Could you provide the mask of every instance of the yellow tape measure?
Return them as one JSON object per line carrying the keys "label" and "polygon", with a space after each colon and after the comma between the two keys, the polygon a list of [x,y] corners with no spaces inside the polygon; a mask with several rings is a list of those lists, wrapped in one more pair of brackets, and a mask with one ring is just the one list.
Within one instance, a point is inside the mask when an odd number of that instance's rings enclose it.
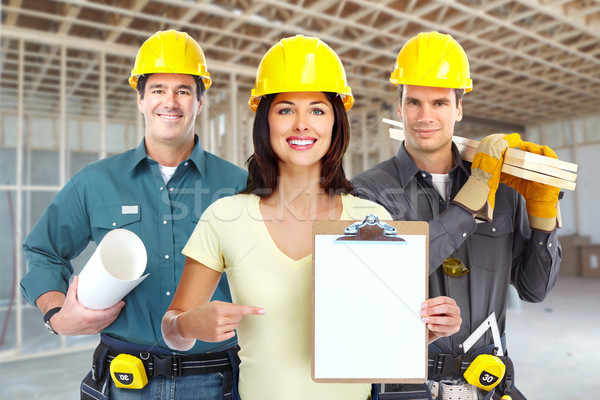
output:
{"label": "yellow tape measure", "polygon": [[148,382],[147,374],[140,358],[127,354],[118,354],[113,360],[110,365],[110,373],[116,387],[134,389],[142,389]]}
{"label": "yellow tape measure", "polygon": [[487,391],[489,391],[495,387],[503,379],[506,369],[506,367],[502,361],[496,356],[488,354],[481,354],[471,363],[465,372],[464,376],[468,383]]}

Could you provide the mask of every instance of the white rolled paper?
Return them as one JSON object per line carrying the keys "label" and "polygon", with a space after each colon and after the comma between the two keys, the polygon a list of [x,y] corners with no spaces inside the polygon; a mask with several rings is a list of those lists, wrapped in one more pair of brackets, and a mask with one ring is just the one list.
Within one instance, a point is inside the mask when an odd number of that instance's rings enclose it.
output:
{"label": "white rolled paper", "polygon": [[116,304],[148,276],[148,274],[142,276],[147,264],[147,255],[145,247],[141,239],[134,233],[125,229],[115,229],[106,234],[81,272],[79,278],[77,296],[79,301],[85,308],[98,310],[109,308]]}

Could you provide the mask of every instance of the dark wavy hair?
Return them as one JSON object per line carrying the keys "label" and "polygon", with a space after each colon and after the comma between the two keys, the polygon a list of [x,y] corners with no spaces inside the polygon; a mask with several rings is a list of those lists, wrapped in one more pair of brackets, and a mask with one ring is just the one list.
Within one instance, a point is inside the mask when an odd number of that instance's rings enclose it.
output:
{"label": "dark wavy hair", "polygon": [[[273,193],[277,186],[279,173],[278,158],[271,145],[268,118],[270,108],[276,94],[270,94],[262,97],[256,111],[253,128],[253,138],[254,152],[246,162],[249,174],[246,188],[243,193],[255,194],[261,197],[266,197]],[[330,147],[322,159],[321,172],[321,187],[331,196],[344,193],[353,193],[353,188],[345,175],[342,165],[342,158],[349,144],[350,136],[348,117],[342,99],[335,93],[323,92],[333,107],[334,115],[334,122]]]}

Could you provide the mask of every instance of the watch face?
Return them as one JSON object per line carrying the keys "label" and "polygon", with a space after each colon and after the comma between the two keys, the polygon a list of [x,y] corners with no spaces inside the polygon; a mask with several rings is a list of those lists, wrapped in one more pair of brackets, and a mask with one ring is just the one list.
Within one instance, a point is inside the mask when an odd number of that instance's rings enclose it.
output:
{"label": "watch face", "polygon": [[45,325],[50,332],[55,335],[58,335],[58,331],[57,333],[53,328],[50,323],[50,319],[61,310],[61,307],[55,307],[47,312],[43,317],[43,321]]}
{"label": "watch face", "polygon": [[47,322],[46,322],[44,322],[44,323],[46,327],[52,334],[57,335],[59,334],[54,330],[48,320]]}

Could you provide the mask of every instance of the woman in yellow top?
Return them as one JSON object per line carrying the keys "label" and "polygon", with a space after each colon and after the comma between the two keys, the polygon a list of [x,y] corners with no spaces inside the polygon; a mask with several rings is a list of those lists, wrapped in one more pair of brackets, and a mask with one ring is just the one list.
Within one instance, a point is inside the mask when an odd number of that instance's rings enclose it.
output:
{"label": "woman in yellow top", "polygon": [[[173,349],[186,350],[198,339],[206,341],[222,341],[232,337],[236,328],[241,346],[239,392],[243,400],[320,400],[363,400],[371,398],[371,384],[319,384],[311,380],[311,291],[312,221],[317,220],[363,220],[367,214],[377,214],[382,220],[390,219],[389,213],[379,205],[350,195],[352,188],[342,169],[342,157],[349,143],[349,126],[346,111],[353,105],[353,98],[340,60],[330,47],[318,39],[300,36],[283,39],[269,50],[261,61],[249,105],[256,112],[253,131],[254,153],[248,160],[248,186],[244,193],[219,200],[206,210],[183,251],[187,258],[184,271],[171,305],[162,322],[163,337]],[[428,300],[421,313],[428,324],[431,340],[457,332],[461,324],[460,311],[453,300],[445,297]],[[235,304],[209,301],[223,271],[227,273]],[[256,307],[241,304],[261,305]]]}

